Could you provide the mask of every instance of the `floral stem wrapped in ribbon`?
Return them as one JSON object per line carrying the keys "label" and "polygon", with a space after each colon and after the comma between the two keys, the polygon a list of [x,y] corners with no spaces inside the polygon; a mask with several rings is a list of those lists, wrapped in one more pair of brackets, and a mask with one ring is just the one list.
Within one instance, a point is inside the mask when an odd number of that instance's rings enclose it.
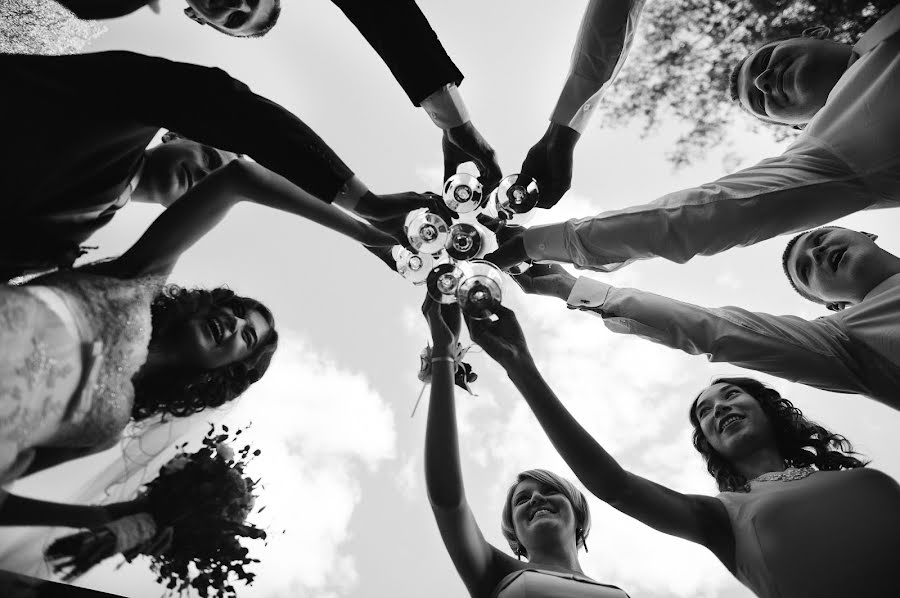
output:
{"label": "floral stem wrapped in ribbon", "polygon": [[[146,485],[140,498],[146,505],[146,512],[121,518],[99,528],[62,537],[53,542],[45,552],[57,572],[64,572],[66,579],[76,578],[110,556],[122,554],[128,562],[139,556],[147,556],[158,581],[174,595],[193,588],[205,597],[225,598],[236,596],[232,581],[239,580],[251,585],[255,574],[245,571],[245,566],[259,561],[248,557],[249,550],[240,543],[239,538],[266,539],[265,531],[245,522],[255,503],[254,491],[259,483],[244,475],[246,464],[261,452],[246,445],[236,453],[229,444],[229,431],[226,425],[219,434],[212,423],[200,449],[192,454],[185,451],[186,443],[179,446],[177,455],[161,467],[159,475]],[[244,430],[236,430],[232,441]]]}
{"label": "floral stem wrapped in ribbon", "polygon": [[[456,368],[454,379],[455,385],[467,391],[469,394],[474,395],[469,385],[479,377],[473,370],[469,363],[462,361],[463,357],[468,353],[472,346],[464,347],[459,343],[457,343],[453,356]],[[420,401],[426,385],[431,382],[432,372],[432,356],[433,350],[431,346],[427,345],[422,351],[420,358],[420,369],[418,373],[418,379],[423,382],[423,387],[417,399],[412,412],[411,417],[414,415]]]}

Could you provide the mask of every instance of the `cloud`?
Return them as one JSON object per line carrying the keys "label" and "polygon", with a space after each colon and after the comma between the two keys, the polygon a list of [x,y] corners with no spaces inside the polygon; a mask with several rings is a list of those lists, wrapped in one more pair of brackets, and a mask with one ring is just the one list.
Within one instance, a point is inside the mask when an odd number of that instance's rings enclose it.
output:
{"label": "cloud", "polygon": [[264,489],[257,503],[267,508],[256,518],[269,529],[270,538],[266,547],[252,549],[262,561],[255,568],[257,582],[241,596],[313,595],[344,594],[355,585],[357,578],[353,557],[341,552],[342,545],[348,540],[350,519],[361,498],[361,478],[364,471],[373,472],[395,456],[394,414],[389,406],[361,374],[344,369],[318,355],[297,337],[288,334],[281,337],[280,346],[269,373],[241,403],[228,419],[236,424],[253,420],[245,436],[264,453],[251,464],[251,475],[262,477]]}

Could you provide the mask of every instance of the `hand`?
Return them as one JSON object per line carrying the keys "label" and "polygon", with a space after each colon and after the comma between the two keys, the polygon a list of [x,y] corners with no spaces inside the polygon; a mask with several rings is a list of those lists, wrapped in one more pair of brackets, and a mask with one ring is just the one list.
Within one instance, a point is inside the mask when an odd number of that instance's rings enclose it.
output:
{"label": "hand", "polygon": [[573,161],[574,147],[581,134],[566,126],[551,122],[543,137],[530,149],[519,171],[523,179],[533,178],[537,181],[540,194],[539,208],[552,208],[570,188],[573,171]]}
{"label": "hand", "polygon": [[426,294],[422,307],[422,312],[428,322],[432,335],[433,357],[453,357],[456,349],[461,328],[461,312],[458,304],[441,304],[436,301]]}
{"label": "hand", "polygon": [[414,210],[422,208],[427,208],[441,215],[441,208],[444,204],[439,195],[428,192],[422,194],[413,192],[378,195],[368,192],[360,200],[355,210],[357,214],[367,220],[370,224],[381,232],[390,236],[397,243],[409,248],[409,243],[404,230],[404,226],[407,215]]}
{"label": "hand", "polygon": [[500,167],[494,150],[475,128],[471,121],[459,126],[444,130],[442,145],[444,160],[444,181],[456,173],[457,166],[470,161],[475,163],[481,173],[479,179],[486,195],[496,187],[502,176]]}
{"label": "hand", "polygon": [[563,300],[567,300],[572,288],[578,279],[572,275],[559,264],[534,264],[523,273],[512,277],[525,293],[547,296],[557,297]]}
{"label": "hand", "polygon": [[483,319],[476,320],[467,318],[466,323],[472,340],[484,349],[486,353],[507,370],[525,360],[531,361],[531,356],[522,330],[514,313],[510,310],[501,305],[496,313],[498,319],[494,321]]}
{"label": "hand", "polygon": [[524,233],[526,229],[522,226],[508,224],[504,221],[480,213],[476,218],[480,223],[494,232],[499,246],[497,250],[484,256],[484,259],[493,263],[504,270],[516,265],[529,261],[524,244]]}
{"label": "hand", "polygon": [[364,248],[388,266],[392,271],[397,272],[397,263],[392,254],[392,247],[364,245]]}

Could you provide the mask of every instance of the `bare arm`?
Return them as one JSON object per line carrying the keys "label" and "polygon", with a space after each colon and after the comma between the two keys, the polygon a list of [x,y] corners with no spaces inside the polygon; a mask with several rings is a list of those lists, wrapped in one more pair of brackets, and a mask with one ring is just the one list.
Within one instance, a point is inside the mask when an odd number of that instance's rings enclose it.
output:
{"label": "bare arm", "polygon": [[0,526],[12,525],[19,526],[58,526],[93,529],[121,517],[138,512],[141,508],[141,503],[137,501],[130,501],[105,505],[80,505],[50,502],[9,494],[3,496],[0,490]]}
{"label": "bare arm", "polygon": [[298,215],[309,219],[367,245],[391,245],[393,240],[338,208],[320,201],[280,176],[259,165],[243,161],[233,161],[201,181],[158,217],[134,246],[107,267],[122,275],[131,277],[151,274],[169,274],[183,253],[217,225],[234,205],[241,201],[248,201]]}
{"label": "bare arm", "polygon": [[728,518],[723,505],[713,497],[682,494],[626,471],[572,416],[549,387],[534,364],[515,316],[510,310],[501,307],[499,322],[469,321],[472,337],[487,353],[505,368],[510,378],[527,402],[553,445],[586,488],[599,498],[624,513],[659,531],[698,543],[708,548],[730,569],[734,568],[733,539]]}
{"label": "bare arm", "polygon": [[[487,598],[502,578],[514,569],[516,562],[486,541],[467,503],[460,464],[454,394],[454,364],[448,361],[433,362],[432,382],[425,441],[425,475],[429,500],[445,546],[460,576],[473,598]],[[436,337],[434,356],[446,356],[450,354],[446,344],[440,344]],[[434,330],[436,324],[431,320],[440,319],[439,308],[432,306],[426,313]],[[444,306],[444,311],[455,309],[458,315],[458,305]]]}

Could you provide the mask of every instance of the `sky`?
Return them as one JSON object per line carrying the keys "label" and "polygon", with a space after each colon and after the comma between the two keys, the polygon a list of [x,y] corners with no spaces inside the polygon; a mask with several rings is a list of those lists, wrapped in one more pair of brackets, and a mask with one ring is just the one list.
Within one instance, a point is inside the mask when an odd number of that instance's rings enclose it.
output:
{"label": "sky", "polygon": [[[237,595],[251,597],[365,598],[376,596],[455,598],[467,595],[443,547],[425,496],[422,457],[428,391],[414,419],[409,416],[422,385],[415,376],[428,331],[419,311],[424,292],[396,276],[349,240],[258,206],[241,205],[181,260],[171,280],[190,286],[225,285],[267,303],[275,315],[281,342],[268,374],[231,407],[193,422],[192,431],[172,430],[166,438],[202,436],[208,419],[233,426],[253,422],[247,433],[263,451],[250,470],[263,478],[265,511],[253,520],[270,531],[269,544],[250,543],[258,580]],[[263,39],[234,40],[184,19],[178,0],[163,0],[161,16],[145,10],[106,24],[107,30],[88,50],[124,49],[222,68],[295,113],[317,131],[374,192],[438,191],[442,183],[440,132],[420,109],[414,108],[376,54],[333,4],[324,0],[286,1],[279,25]],[[565,405],[626,469],[682,492],[715,494],[715,485],[691,445],[686,409],[713,376],[748,372],[609,331],[591,315],[570,311],[557,299],[526,296],[507,280],[504,303],[517,312],[538,365]],[[505,174],[516,173],[526,152],[543,132],[565,75],[584,1],[561,3],[544,0],[419,0],[419,4],[465,77],[461,89],[476,125],[497,151]],[[745,166],[784,148],[747,130],[749,121],[737,121],[732,132],[733,145],[712,153],[707,160],[675,173],[664,156],[681,130],[673,123],[642,139],[639,125],[614,127],[592,122],[577,146],[573,188],[553,210],[541,214],[535,223],[558,221],[636,204],[722,176],[725,156],[737,150]],[[473,395],[457,394],[461,453],[468,500],[488,541],[506,549],[498,524],[506,490],[520,470],[542,466],[574,479],[499,366],[475,349],[469,356],[478,376]],[[580,563],[591,578],[620,586],[636,598],[745,598],[752,595],[704,548],[654,532],[589,496],[594,524]],[[679,265],[659,260],[638,263],[611,275],[583,274],[707,306],[738,305],[750,310],[815,318],[826,312],[794,294],[781,274],[780,257],[786,237]],[[836,395],[758,375],[774,386],[812,418],[847,437],[878,468],[900,479],[900,414],[863,397]],[[18,484],[21,492],[47,499],[101,500],[108,486],[115,497],[126,491],[93,474],[121,457],[114,449],[107,454],[61,467]],[[137,598],[155,597],[163,593],[142,561],[126,564],[112,559],[77,581],[78,585]],[[155,206],[131,205],[94,238],[98,257],[122,253],[160,211]],[[44,577],[50,572],[32,557],[48,538],[8,528],[0,566]],[[900,213],[882,210],[848,217],[839,224],[881,234],[881,246],[900,255]]]}

